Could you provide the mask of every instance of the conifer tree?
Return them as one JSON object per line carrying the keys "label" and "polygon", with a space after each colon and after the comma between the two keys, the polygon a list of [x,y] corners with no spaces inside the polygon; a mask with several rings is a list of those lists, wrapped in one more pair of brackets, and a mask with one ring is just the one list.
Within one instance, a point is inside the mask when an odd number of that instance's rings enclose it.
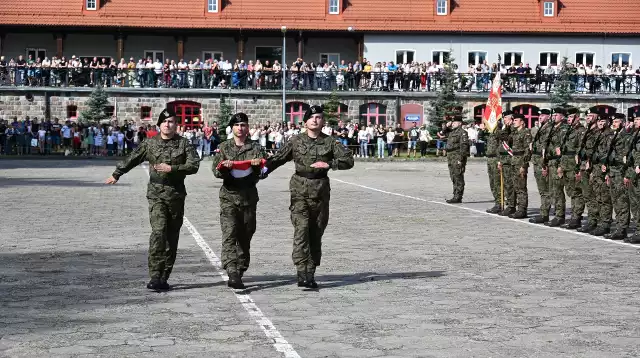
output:
{"label": "conifer tree", "polygon": [[443,60],[443,69],[436,80],[442,81],[440,87],[437,91],[437,96],[429,104],[430,106],[427,111],[431,128],[435,129],[439,129],[445,118],[455,115],[459,115],[463,114],[461,110],[463,106],[457,96],[458,78],[455,67],[453,54],[453,50],[450,49],[448,56],[445,56]]}
{"label": "conifer tree", "polygon": [[216,118],[218,123],[219,129],[219,135],[222,141],[226,140],[226,129],[231,117],[234,113],[233,112],[233,108],[230,103],[232,98],[228,97],[225,100],[224,96],[220,96],[220,109],[218,114]]}
{"label": "conifer tree", "polygon": [[567,57],[565,56],[562,60],[559,69],[558,73],[555,78],[552,91],[549,92],[549,99],[553,106],[562,106],[566,105],[572,101],[572,97],[573,83],[571,80],[571,74],[567,64]]}
{"label": "conifer tree", "polygon": [[325,120],[329,123],[330,126],[336,126],[338,122],[341,118],[341,114],[338,112],[340,105],[340,101],[337,93],[334,89],[328,98],[328,101],[323,105],[324,115]]}
{"label": "conifer tree", "polygon": [[93,122],[96,123],[100,123],[101,121],[109,119],[105,113],[105,109],[109,104],[108,98],[107,94],[101,86],[96,86],[91,93],[89,98],[86,103],[87,108],[80,113],[79,120],[81,123],[86,124]]}

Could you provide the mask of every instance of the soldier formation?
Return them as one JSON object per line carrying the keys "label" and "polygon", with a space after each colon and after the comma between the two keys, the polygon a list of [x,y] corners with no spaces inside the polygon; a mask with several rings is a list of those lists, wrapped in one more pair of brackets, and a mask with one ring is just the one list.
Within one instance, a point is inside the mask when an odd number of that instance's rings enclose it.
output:
{"label": "soldier formation", "polygon": [[[540,214],[528,220],[533,223],[579,231],[613,240],[623,240],[630,243],[640,243],[640,231],[628,238],[628,231],[631,215],[640,224],[640,166],[640,144],[638,140],[640,125],[640,110],[632,114],[633,122],[625,123],[625,115],[604,116],[592,111],[586,112],[585,126],[581,123],[579,109],[568,106],[562,106],[551,109],[543,109],[539,117],[539,127],[532,130],[525,128],[523,115],[505,111],[501,125],[488,135],[487,146],[487,165],[490,185],[495,205],[486,212],[518,219],[527,218],[528,200],[527,181],[528,165],[532,162],[537,186],[541,199]],[[567,197],[571,200],[571,217],[567,220],[566,205]],[[582,224],[585,208],[588,213],[586,224]],[[550,220],[551,205],[555,211],[555,216]],[[611,228],[615,212],[615,228]]]}

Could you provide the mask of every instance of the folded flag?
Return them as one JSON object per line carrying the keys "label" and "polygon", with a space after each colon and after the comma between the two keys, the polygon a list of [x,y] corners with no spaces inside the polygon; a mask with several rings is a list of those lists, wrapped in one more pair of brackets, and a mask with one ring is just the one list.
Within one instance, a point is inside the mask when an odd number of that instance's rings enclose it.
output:
{"label": "folded flag", "polygon": [[[245,177],[249,175],[254,171],[251,164],[251,160],[245,160],[243,161],[232,161],[232,167],[228,169],[230,169],[230,174],[235,178],[241,178]],[[262,170],[266,163],[266,159],[261,159],[259,166]],[[224,168],[221,161],[215,169],[220,170]]]}

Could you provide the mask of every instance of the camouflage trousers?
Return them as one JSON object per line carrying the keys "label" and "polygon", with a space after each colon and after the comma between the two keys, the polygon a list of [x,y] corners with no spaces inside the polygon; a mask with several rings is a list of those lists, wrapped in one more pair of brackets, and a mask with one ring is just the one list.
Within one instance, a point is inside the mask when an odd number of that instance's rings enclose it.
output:
{"label": "camouflage trousers", "polygon": [[463,156],[459,153],[448,153],[447,157],[450,176],[453,186],[453,197],[461,199],[463,197],[465,185],[464,174],[465,173],[467,157]]}
{"label": "camouflage trousers", "polygon": [[528,167],[525,167],[525,171],[523,175],[520,174],[521,165],[513,165],[512,168],[512,175],[511,179],[515,197],[515,206],[517,211],[527,213],[528,207],[528,191],[527,187]]}
{"label": "camouflage trousers", "polygon": [[[600,172],[599,168],[594,168],[590,180],[593,196],[595,200],[596,206],[598,208],[597,221],[597,225],[609,229],[612,221],[612,211],[611,192],[605,181],[604,175]],[[591,217],[591,212],[589,214]],[[589,220],[591,220],[590,216]]]}
{"label": "camouflage trousers", "polygon": [[[503,163],[501,173],[504,191],[503,195],[504,195],[505,208],[515,208],[516,200],[515,187],[514,189],[513,180],[509,180],[514,177],[514,169],[510,163]],[[500,179],[500,171],[498,171],[499,181]]]}
{"label": "camouflage trousers", "polygon": [[256,230],[256,205],[244,206],[239,206],[221,199],[220,204],[220,223],[222,234],[222,243],[221,260],[223,267],[228,273],[235,272],[243,272],[248,269],[250,262],[250,242]]}
{"label": "camouflage trousers", "polygon": [[149,215],[152,232],[150,236],[148,262],[150,279],[163,279],[168,280],[173,268],[176,257],[180,230],[183,224],[184,208],[184,199],[180,199],[171,201],[164,201],[153,199],[149,199]]}
{"label": "camouflage trousers", "polygon": [[562,172],[564,173],[560,176],[557,171],[561,165],[559,160],[551,160],[548,167],[550,179],[551,195],[552,201],[555,211],[555,216],[561,218],[565,218],[566,207],[565,184],[565,178],[568,173]]}
{"label": "camouflage trousers", "polygon": [[487,158],[487,170],[489,179],[489,183],[492,194],[494,199],[495,205],[499,206],[501,205],[500,180],[499,172],[497,166],[498,161],[496,157],[492,158]]}
{"label": "camouflage trousers", "polygon": [[325,197],[312,199],[308,198],[292,198],[290,207],[291,215],[291,220],[294,227],[293,249],[292,256],[293,261],[298,271],[315,270],[315,267],[320,265],[322,252],[321,249],[321,240],[328,222],[329,216],[329,204],[330,198],[328,194]]}
{"label": "camouflage trousers", "polygon": [[630,201],[631,213],[633,217],[636,224],[636,233],[640,233],[640,180],[636,179],[635,181],[629,190]]}
{"label": "camouflage trousers", "polygon": [[587,170],[581,170],[581,180],[579,184],[582,192],[583,198],[583,205],[580,212],[584,213],[585,205],[588,213],[588,223],[591,227],[597,225],[599,213],[599,207],[598,203],[597,198],[594,191],[594,185],[591,178],[591,172]]}
{"label": "camouflage trousers", "polygon": [[[577,172],[575,168],[575,161],[574,157],[566,158],[568,157],[563,157],[564,162],[562,166],[563,170],[562,183],[563,189],[571,200],[572,219],[576,219],[581,218],[584,211],[585,203],[581,183],[575,180]],[[558,190],[562,190],[559,187]],[[557,177],[557,172],[555,174]]]}
{"label": "camouflage trousers", "polygon": [[540,213],[541,216],[545,217],[549,216],[549,213],[551,205],[550,184],[550,177],[548,174],[546,177],[542,175],[543,163],[543,157],[540,155],[533,155],[532,159],[534,166],[534,175],[541,200]]}
{"label": "camouflage trousers", "polygon": [[624,177],[621,168],[611,168],[609,172],[610,184],[610,193],[613,207],[615,214],[616,230],[627,230],[629,226],[630,216],[630,208],[629,189],[625,187],[623,181]]}

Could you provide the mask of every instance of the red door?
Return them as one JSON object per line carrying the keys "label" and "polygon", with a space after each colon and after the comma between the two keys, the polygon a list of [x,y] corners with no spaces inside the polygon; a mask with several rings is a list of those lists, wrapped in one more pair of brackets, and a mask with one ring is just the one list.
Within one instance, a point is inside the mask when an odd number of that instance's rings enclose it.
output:
{"label": "red door", "polygon": [[176,118],[179,128],[183,131],[192,129],[202,127],[201,104],[197,102],[189,101],[176,101],[166,104],[170,109],[172,106],[176,114]]}

